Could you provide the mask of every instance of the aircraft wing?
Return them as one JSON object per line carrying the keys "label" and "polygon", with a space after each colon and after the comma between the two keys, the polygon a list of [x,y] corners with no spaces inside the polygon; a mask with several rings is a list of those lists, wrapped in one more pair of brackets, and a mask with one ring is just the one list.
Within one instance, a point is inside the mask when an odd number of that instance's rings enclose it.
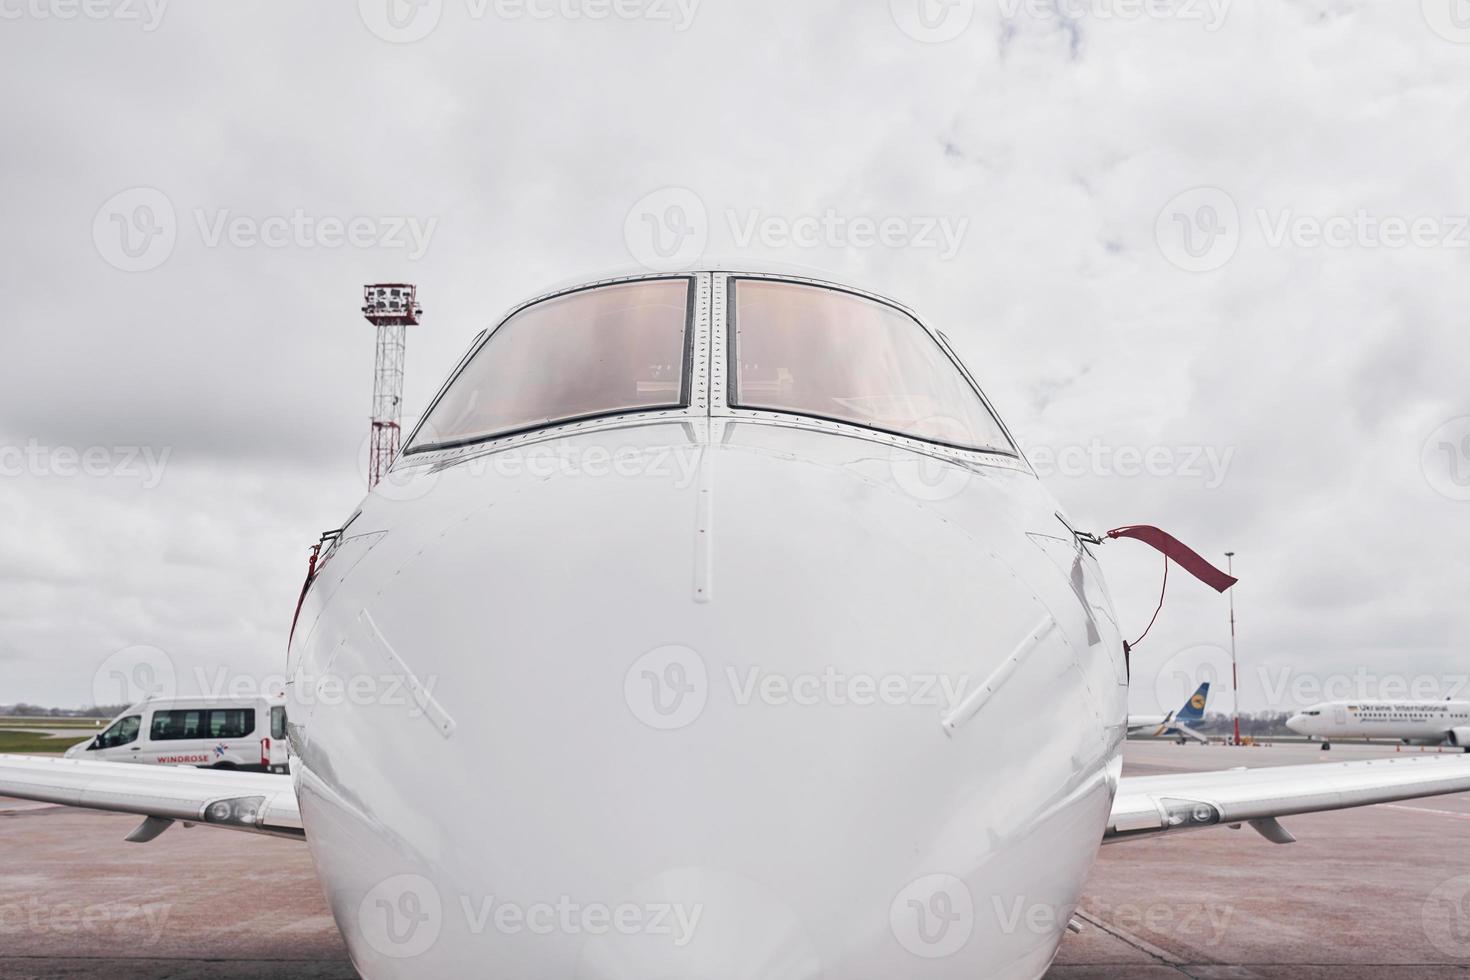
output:
{"label": "aircraft wing", "polygon": [[1155,837],[1214,826],[1247,824],[1275,843],[1291,843],[1295,838],[1278,822],[1278,818],[1299,814],[1340,809],[1459,792],[1470,791],[1470,756],[1458,755],[1450,757],[1400,758],[1121,778],[1103,843]]}
{"label": "aircraft wing", "polygon": [[290,776],[99,761],[0,755],[0,796],[140,815],[146,819],[126,840],[134,842],[149,842],[178,821],[305,840],[299,808]]}

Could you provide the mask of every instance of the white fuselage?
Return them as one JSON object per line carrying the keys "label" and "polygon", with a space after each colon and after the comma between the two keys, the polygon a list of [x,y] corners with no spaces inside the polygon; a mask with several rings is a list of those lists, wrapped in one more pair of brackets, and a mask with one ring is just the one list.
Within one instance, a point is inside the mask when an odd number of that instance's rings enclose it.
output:
{"label": "white fuselage", "polygon": [[1470,701],[1343,701],[1315,704],[1288,718],[1287,725],[1295,732],[1325,740],[1348,738],[1374,738],[1399,740],[1412,743],[1435,744],[1447,742],[1458,745],[1466,744],[1456,733],[1461,730],[1470,731]]}
{"label": "white fuselage", "polygon": [[[683,411],[566,427],[416,464],[410,455],[364,503],[309,590],[290,653],[297,700],[290,712],[301,812],[313,858],[356,965],[368,977],[782,978],[1040,978],[1055,954],[1101,840],[1120,775],[1127,688],[1120,634],[1095,561],[1058,517],[1058,507],[1021,460],[944,460],[907,441],[807,420],[737,412],[714,400]],[[389,676],[408,683],[378,696],[300,697],[309,688]],[[546,460],[622,459],[627,466],[530,465]],[[719,335],[694,356],[722,355]]]}

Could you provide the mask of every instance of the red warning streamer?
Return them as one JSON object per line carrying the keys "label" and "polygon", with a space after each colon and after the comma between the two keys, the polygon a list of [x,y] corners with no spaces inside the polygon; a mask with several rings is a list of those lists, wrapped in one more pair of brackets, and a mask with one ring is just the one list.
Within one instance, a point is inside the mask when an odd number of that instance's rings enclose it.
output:
{"label": "red warning streamer", "polygon": [[1138,540],[1152,547],[1177,564],[1183,569],[1218,592],[1223,593],[1236,584],[1238,579],[1215,567],[1190,548],[1168,533],[1156,527],[1145,525],[1137,525],[1114,529],[1105,533],[1108,539],[1129,538]]}

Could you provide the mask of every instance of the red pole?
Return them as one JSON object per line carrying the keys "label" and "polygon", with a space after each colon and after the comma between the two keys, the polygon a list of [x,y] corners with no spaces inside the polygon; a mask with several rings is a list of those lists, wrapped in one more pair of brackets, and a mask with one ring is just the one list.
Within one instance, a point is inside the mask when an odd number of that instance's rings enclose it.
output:
{"label": "red pole", "polygon": [[[1236,633],[1234,607],[1233,600],[1234,594],[1232,589],[1230,596],[1230,617],[1232,668],[1234,743],[1237,747],[1241,744],[1239,714],[1238,681],[1238,668],[1236,650]],[[1227,552],[1228,573],[1233,576],[1233,558],[1234,552]]]}

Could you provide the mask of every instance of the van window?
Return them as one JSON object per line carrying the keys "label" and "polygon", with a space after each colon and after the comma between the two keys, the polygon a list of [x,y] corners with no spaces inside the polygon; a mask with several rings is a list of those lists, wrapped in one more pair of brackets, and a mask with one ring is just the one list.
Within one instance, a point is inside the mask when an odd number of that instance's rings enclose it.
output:
{"label": "van window", "polygon": [[214,739],[242,738],[251,734],[255,727],[255,711],[251,709],[212,709],[207,712],[207,723],[208,737]]}
{"label": "van window", "polygon": [[130,744],[136,740],[141,727],[141,716],[135,715],[121,718],[98,736],[92,747],[94,749],[103,749]]}
{"label": "van window", "polygon": [[284,706],[272,706],[271,711],[271,738],[279,741],[287,739],[286,722],[286,710]]}
{"label": "van window", "polygon": [[150,738],[154,741],[160,741],[204,738],[203,729],[203,718],[205,711],[198,709],[158,711],[154,713],[150,728]]}

